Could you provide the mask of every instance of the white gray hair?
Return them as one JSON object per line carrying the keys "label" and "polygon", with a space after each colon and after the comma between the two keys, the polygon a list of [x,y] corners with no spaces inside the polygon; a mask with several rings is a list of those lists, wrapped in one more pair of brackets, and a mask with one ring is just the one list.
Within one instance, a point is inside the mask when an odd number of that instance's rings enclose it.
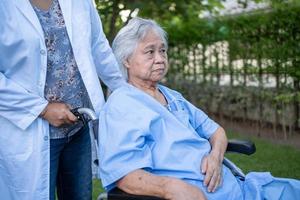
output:
{"label": "white gray hair", "polygon": [[126,80],[128,79],[127,69],[124,63],[133,53],[135,50],[139,42],[144,39],[146,35],[150,30],[155,32],[162,40],[164,44],[166,49],[168,48],[167,39],[167,35],[165,31],[154,21],[149,19],[145,19],[137,17],[135,17],[130,20],[127,25],[126,25],[122,28],[120,30],[113,41],[112,46],[113,51],[117,60],[121,71]]}

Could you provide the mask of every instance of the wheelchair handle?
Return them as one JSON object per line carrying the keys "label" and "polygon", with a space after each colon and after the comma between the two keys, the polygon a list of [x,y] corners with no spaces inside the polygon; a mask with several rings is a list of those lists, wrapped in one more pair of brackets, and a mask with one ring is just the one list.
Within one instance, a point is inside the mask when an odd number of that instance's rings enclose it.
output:
{"label": "wheelchair handle", "polygon": [[82,116],[80,115],[86,114],[89,118],[91,120],[97,120],[97,117],[95,113],[92,109],[88,108],[74,108],[76,109],[72,109],[71,111],[75,116],[80,117]]}
{"label": "wheelchair handle", "polygon": [[94,142],[94,145],[92,145],[95,152],[96,159],[93,161],[95,165],[99,166],[98,156],[99,152],[98,147],[98,119],[95,113],[92,109],[88,108],[76,108],[71,110],[71,112],[81,121],[85,124],[90,124],[88,125],[92,128],[89,132],[90,136],[92,142]]}

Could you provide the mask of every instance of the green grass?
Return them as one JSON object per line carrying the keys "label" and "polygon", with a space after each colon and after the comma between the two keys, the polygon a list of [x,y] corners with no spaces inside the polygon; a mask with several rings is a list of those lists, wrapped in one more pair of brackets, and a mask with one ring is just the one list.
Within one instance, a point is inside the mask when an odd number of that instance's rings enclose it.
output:
{"label": "green grass", "polygon": [[101,182],[102,181],[94,179],[93,182],[93,194],[92,199],[95,200],[96,200],[99,194],[105,191],[104,190],[102,187]]}
{"label": "green grass", "polygon": [[[247,137],[234,133],[229,133],[228,136],[230,138],[245,139],[250,139],[255,143],[256,147],[256,153],[250,156],[238,154],[226,154],[226,157],[232,161],[238,166],[246,173],[251,171],[262,172],[270,171],[272,175],[278,177],[282,177],[300,179],[300,150],[294,148],[289,146],[279,145],[273,144],[265,140],[259,138],[251,137]],[[93,185],[93,199],[96,200],[98,195],[103,191],[100,180],[94,180]]]}
{"label": "green grass", "polygon": [[[296,149],[292,147],[283,145],[273,144],[263,139],[253,137],[249,138],[246,138],[251,140],[255,143],[256,147],[256,152],[251,156],[236,154],[226,154],[227,159],[228,158],[236,164],[246,173],[252,171],[262,172],[267,171],[271,172],[272,176],[293,178],[300,179],[300,150]],[[237,134],[229,133],[228,136],[230,138],[245,138],[245,137]]]}

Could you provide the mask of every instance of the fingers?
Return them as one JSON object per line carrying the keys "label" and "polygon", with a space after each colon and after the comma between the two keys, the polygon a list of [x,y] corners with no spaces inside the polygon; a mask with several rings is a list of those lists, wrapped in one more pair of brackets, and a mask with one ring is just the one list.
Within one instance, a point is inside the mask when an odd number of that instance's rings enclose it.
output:
{"label": "fingers", "polygon": [[208,187],[208,192],[212,192],[212,191],[217,183],[218,177],[217,173],[215,172],[214,172],[209,182]]}
{"label": "fingers", "polygon": [[204,182],[204,186],[208,186],[211,181],[212,178],[214,174],[214,170],[212,168],[208,168],[206,172]]}
{"label": "fingers", "polygon": [[48,108],[45,113],[43,118],[45,118],[51,124],[56,127],[59,127],[65,124],[71,124],[75,123],[78,119],[77,118],[70,110],[71,109],[70,105],[66,105],[68,104],[53,102],[55,103],[51,103],[47,104],[50,106],[47,106]]}
{"label": "fingers", "polygon": [[221,186],[222,184],[222,173],[220,173],[220,175],[218,179],[217,183],[213,189],[212,192],[215,192],[217,188]]}
{"label": "fingers", "polygon": [[201,171],[204,175],[205,174],[207,170],[208,160],[207,162],[207,157],[205,156],[202,160],[201,167]]}
{"label": "fingers", "polygon": [[205,187],[206,185],[207,187],[208,192],[213,192],[218,188],[221,183],[222,179],[222,175],[221,171],[222,167],[222,164],[219,164],[214,158],[209,155],[205,157],[204,157],[201,164],[201,172],[206,175],[205,176],[203,183]]}
{"label": "fingers", "polygon": [[220,184],[221,178],[221,173],[217,170],[216,169],[213,173],[213,174],[209,182],[208,188],[208,192],[213,192],[217,189]]}
{"label": "fingers", "polygon": [[72,108],[70,105],[66,104],[68,109],[66,110],[66,114],[67,118],[69,121],[69,122],[73,123],[77,121],[79,119],[71,112]]}
{"label": "fingers", "polygon": [[63,113],[63,120],[65,124],[71,124],[75,123],[78,119],[70,110],[71,108],[72,107],[68,106],[62,111]]}

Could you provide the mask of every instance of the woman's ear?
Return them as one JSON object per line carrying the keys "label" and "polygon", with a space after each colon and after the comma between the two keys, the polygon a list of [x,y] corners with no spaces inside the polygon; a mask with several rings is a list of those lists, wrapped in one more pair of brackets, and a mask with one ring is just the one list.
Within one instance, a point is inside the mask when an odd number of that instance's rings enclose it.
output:
{"label": "woman's ear", "polygon": [[126,59],[123,63],[126,68],[130,68],[130,65],[128,59]]}

